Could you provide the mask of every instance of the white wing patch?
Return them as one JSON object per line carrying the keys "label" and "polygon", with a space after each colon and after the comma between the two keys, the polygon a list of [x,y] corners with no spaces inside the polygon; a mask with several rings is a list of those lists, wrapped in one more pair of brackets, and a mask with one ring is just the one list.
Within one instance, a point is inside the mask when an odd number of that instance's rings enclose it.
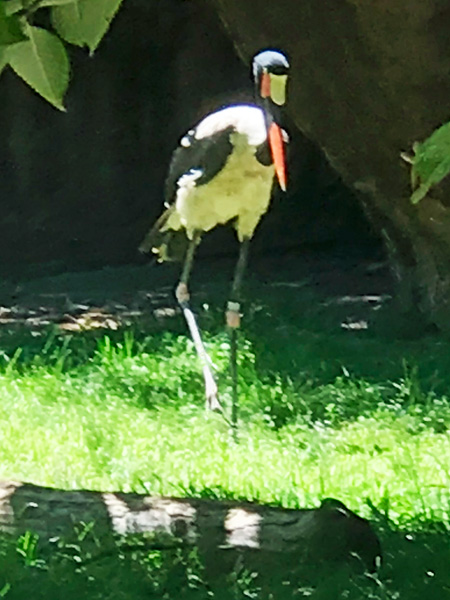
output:
{"label": "white wing patch", "polygon": [[203,169],[198,169],[193,168],[185,173],[178,179],[177,184],[178,188],[185,187],[191,189],[195,186],[196,181],[203,175]]}
{"label": "white wing patch", "polygon": [[233,105],[211,114],[201,121],[195,130],[195,139],[202,139],[223,131],[231,126],[236,132],[246,136],[248,145],[257,147],[265,141],[267,134],[263,111],[259,107],[252,105]]}
{"label": "white wing patch", "polygon": [[180,141],[180,145],[183,147],[188,148],[192,145],[191,139],[194,133],[194,129],[191,129],[184,135]]}

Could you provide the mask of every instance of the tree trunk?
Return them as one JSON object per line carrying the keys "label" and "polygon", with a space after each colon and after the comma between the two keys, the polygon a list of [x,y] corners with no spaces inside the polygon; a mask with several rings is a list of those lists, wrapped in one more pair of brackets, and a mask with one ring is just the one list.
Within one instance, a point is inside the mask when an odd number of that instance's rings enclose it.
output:
{"label": "tree trunk", "polygon": [[450,25],[450,4],[443,0],[301,0],[281,0],[269,3],[264,0],[213,0],[231,36],[247,63],[255,51],[267,46],[283,48],[291,57],[292,71],[288,102],[291,115],[300,129],[323,149],[330,162],[347,184],[359,192],[365,210],[375,229],[385,240],[393,271],[400,286],[400,300],[405,310],[417,309],[442,330],[450,330],[450,194],[442,187],[414,207],[410,204],[409,167],[400,157],[400,152],[410,150],[414,141],[427,138],[436,127],[449,119],[448,100],[450,96],[450,48],[448,44]]}
{"label": "tree trunk", "polygon": [[94,523],[94,532],[101,545],[102,552],[114,545],[114,536],[151,535],[150,547],[165,548],[197,546],[206,559],[222,567],[225,553],[226,559],[236,557],[236,552],[252,555],[256,562],[275,556],[283,563],[307,561],[322,562],[347,562],[356,554],[366,569],[373,570],[381,553],[379,541],[368,522],[355,514],[337,500],[326,499],[318,509],[291,510],[248,503],[199,499],[165,498],[118,492],[69,491],[46,488],[19,482],[5,481],[0,483],[0,527],[5,532],[19,534],[29,530],[38,534],[42,543],[56,536],[70,537],[76,523]]}

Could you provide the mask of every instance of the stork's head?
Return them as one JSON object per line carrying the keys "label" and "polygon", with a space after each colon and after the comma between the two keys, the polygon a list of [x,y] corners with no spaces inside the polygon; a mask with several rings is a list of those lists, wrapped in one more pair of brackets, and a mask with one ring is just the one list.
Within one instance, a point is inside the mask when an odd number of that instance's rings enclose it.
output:
{"label": "stork's head", "polygon": [[289,67],[289,63],[285,55],[279,51],[275,50],[263,50],[253,57],[253,75],[257,90],[257,94],[263,99],[268,98],[277,105],[281,106],[285,104],[287,79]]}
{"label": "stork's head", "polygon": [[260,52],[253,57],[253,75],[255,83],[257,96],[261,99],[266,116],[266,123],[268,131],[268,138],[276,173],[281,189],[286,191],[286,170],[283,134],[277,121],[276,106],[284,106],[286,98],[286,88],[289,66],[289,62],[284,54],[276,50],[269,49]]}

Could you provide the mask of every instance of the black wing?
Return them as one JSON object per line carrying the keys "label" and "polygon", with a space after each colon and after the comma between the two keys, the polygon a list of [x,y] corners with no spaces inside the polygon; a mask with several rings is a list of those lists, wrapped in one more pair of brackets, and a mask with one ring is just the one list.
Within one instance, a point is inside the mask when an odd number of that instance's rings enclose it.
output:
{"label": "black wing", "polygon": [[171,204],[174,200],[177,189],[177,183],[180,178],[191,171],[199,171],[199,175],[195,181],[195,185],[204,185],[213,179],[223,168],[233,149],[229,136],[235,128],[231,126],[210,136],[200,139],[195,138],[195,129],[188,132],[182,139],[179,146],[173,153],[165,186],[165,199],[167,204]]}

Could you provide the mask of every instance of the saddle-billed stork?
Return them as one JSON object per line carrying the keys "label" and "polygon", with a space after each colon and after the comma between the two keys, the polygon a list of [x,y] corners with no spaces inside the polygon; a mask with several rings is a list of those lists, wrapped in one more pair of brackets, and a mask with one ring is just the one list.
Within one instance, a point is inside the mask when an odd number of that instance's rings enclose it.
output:
{"label": "saddle-billed stork", "polygon": [[188,282],[195,251],[203,233],[221,224],[232,223],[240,243],[240,250],[226,313],[226,318],[231,337],[230,359],[233,382],[233,403],[231,421],[236,427],[237,415],[237,329],[240,325],[241,286],[248,256],[249,242],[263,214],[268,210],[275,175],[281,190],[286,191],[285,143],[288,137],[279,125],[279,112],[285,102],[289,64],[285,55],[278,50],[264,50],[253,57],[253,74],[256,90],[256,105],[232,105],[208,115],[182,137],[180,144],[173,154],[166,182],[166,209],[144,239],[140,247],[141,252],[154,252],[160,261],[169,259],[170,241],[178,231],[187,237],[188,243],[180,280],[176,289],[176,297],[186,319],[198,354],[202,362],[207,403],[211,409],[220,408],[217,396],[217,387],[210,368],[211,363],[203,345],[189,302]]}

